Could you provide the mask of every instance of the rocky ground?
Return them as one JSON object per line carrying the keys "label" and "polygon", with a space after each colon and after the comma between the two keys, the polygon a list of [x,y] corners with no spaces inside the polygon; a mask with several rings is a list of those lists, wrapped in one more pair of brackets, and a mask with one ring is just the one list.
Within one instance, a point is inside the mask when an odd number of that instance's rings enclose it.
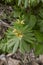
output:
{"label": "rocky ground", "polygon": [[12,11],[13,11],[12,7],[7,5],[8,6],[4,5],[3,6],[0,2],[0,38],[1,40],[4,36],[4,33],[7,29],[9,26],[10,28],[11,22],[14,18],[12,16]]}
{"label": "rocky ground", "polygon": [[24,55],[19,52],[18,52],[14,54],[11,53],[6,55],[3,55],[5,54],[0,55],[0,65],[43,65],[43,55],[38,56],[40,57],[35,57],[33,53],[25,53]]}

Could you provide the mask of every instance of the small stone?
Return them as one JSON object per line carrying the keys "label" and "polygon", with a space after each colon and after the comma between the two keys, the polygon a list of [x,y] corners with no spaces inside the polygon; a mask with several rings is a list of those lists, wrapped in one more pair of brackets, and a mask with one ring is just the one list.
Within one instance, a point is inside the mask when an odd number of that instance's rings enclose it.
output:
{"label": "small stone", "polygon": [[14,60],[16,59],[9,58],[8,61],[8,65],[20,65],[20,61],[18,60]]}

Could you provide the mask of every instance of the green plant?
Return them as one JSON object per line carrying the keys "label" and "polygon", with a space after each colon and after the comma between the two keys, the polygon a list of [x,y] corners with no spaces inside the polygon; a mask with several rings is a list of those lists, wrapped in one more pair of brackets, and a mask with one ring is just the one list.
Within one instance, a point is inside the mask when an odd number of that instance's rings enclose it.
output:
{"label": "green plant", "polygon": [[[13,51],[13,53],[17,51],[18,47],[19,49],[22,53],[30,50],[29,46],[31,45],[29,44],[33,44],[36,40],[34,37],[34,33],[33,32],[28,26],[27,24],[26,26],[23,20],[21,21],[18,19],[14,24],[12,28],[8,30],[6,34],[7,34],[7,42],[5,43],[5,47],[4,52],[5,50],[6,49],[6,51],[10,52]],[[6,47],[7,47],[8,48],[6,48]]]}
{"label": "green plant", "polygon": [[15,0],[15,1],[9,0],[8,1],[11,1],[9,2],[8,2],[7,1],[7,0],[6,1],[6,3],[9,3],[10,5],[11,2],[12,1],[12,3],[16,3],[10,6],[14,7],[13,8],[13,12],[11,13],[11,17],[17,18],[16,19],[16,20],[13,24],[12,22],[13,26],[11,26],[11,29],[10,27],[6,33],[6,37],[5,35],[4,40],[3,38],[0,42],[1,43],[0,45],[1,47],[0,48],[1,50],[2,48],[3,52],[9,52],[7,53],[13,52],[13,53],[17,51],[18,48],[23,54],[24,51],[24,53],[31,50],[32,49],[34,49],[35,54],[37,54],[38,55],[43,53],[42,51],[43,49],[43,0]]}

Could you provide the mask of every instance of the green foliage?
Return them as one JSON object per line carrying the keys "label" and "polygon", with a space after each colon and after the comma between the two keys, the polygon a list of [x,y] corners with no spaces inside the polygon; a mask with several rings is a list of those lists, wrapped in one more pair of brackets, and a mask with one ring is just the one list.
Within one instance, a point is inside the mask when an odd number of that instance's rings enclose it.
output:
{"label": "green foliage", "polygon": [[19,52],[26,53],[24,52],[28,52],[32,49],[35,49],[34,53],[35,51],[35,54],[40,55],[38,54],[43,54],[43,0],[14,0],[16,1],[12,0],[2,0],[6,3],[9,3],[9,5],[12,4],[11,6],[13,7],[13,12],[11,13],[11,17],[16,18],[16,20],[13,24],[12,22],[13,26],[10,27],[12,28],[9,28],[5,34],[7,36],[3,37],[5,38],[1,40],[0,43],[0,50],[1,50],[5,53],[10,53],[11,52],[15,53],[17,50],[18,49],[21,51]]}
{"label": "green foliage", "polygon": [[[29,25],[25,25],[25,24],[22,19],[22,21],[17,20],[14,24],[13,22],[13,27],[7,31],[6,36],[7,34],[7,40],[9,41],[5,42],[5,47],[7,46],[7,50],[6,47],[5,49],[2,49],[5,51],[6,48],[6,50],[7,51],[10,52],[13,51],[13,53],[17,51],[16,50],[19,48],[22,53],[28,51],[29,49],[29,44],[33,44],[36,40],[34,37],[34,33],[32,31],[28,26]],[[11,51],[11,49],[12,49],[12,50]]]}

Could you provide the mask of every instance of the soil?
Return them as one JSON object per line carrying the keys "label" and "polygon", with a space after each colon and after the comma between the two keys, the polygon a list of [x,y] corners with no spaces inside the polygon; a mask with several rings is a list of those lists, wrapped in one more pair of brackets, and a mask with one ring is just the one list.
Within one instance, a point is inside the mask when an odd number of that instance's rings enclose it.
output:
{"label": "soil", "polygon": [[5,5],[4,5],[0,3],[0,38],[1,40],[4,36],[4,32],[8,29],[6,28],[10,27],[11,23],[11,20],[9,18],[10,15],[13,10],[11,6]]}
{"label": "soil", "polygon": [[14,54],[11,53],[6,55],[5,54],[1,54],[0,57],[0,65],[43,65],[43,55],[40,55],[38,58],[34,56],[34,53],[30,52],[32,53],[27,53],[23,54],[18,51],[19,52],[17,52]]}

